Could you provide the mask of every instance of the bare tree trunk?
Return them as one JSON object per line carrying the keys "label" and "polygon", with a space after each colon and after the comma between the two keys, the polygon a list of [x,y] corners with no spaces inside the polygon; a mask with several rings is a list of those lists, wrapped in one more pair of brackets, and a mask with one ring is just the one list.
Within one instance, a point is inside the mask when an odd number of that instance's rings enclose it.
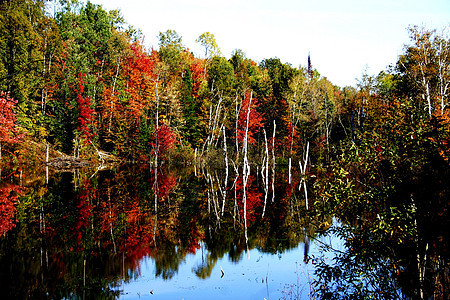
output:
{"label": "bare tree trunk", "polygon": [[[210,141],[210,146],[214,140],[218,140],[220,135],[220,129],[218,132],[216,138],[216,131],[219,124],[219,117],[221,113],[221,104],[223,100],[222,94],[219,99],[219,101],[216,107],[216,110],[213,122],[212,133],[212,137]],[[216,141],[216,145],[217,147],[217,143]]]}
{"label": "bare tree trunk", "polygon": [[424,94],[422,94],[423,99],[426,100],[427,107],[430,118],[432,115],[432,107],[430,91],[429,85],[429,81],[427,80],[424,68],[428,65],[429,61],[427,57],[428,53],[427,50],[424,45],[421,45],[421,49],[423,52],[423,61],[419,62],[421,78],[421,84],[425,90]]}
{"label": "bare tree trunk", "polygon": [[79,158],[79,135],[77,134],[74,140],[74,152],[73,156],[77,158]]}
{"label": "bare tree trunk", "polygon": [[194,154],[194,173],[196,177],[197,175],[197,152],[198,148],[196,146]]}
{"label": "bare tree trunk", "polygon": [[223,137],[225,160],[225,176],[223,198],[222,210],[221,213],[223,217],[227,192],[228,176],[229,173],[228,168],[229,167],[228,162],[227,147],[226,136],[225,127],[222,127],[223,131]]}
{"label": "bare tree trunk", "polygon": [[292,164],[291,166],[292,159],[293,158],[289,157],[288,164],[288,182],[290,186],[291,182],[291,168]]}
{"label": "bare tree trunk", "polygon": [[46,146],[46,150],[45,163],[47,164],[49,161],[49,145],[47,141]]}
{"label": "bare tree trunk", "polygon": [[157,205],[158,201],[158,171],[157,167],[154,167],[154,185],[153,183],[154,191],[154,206],[155,214],[157,214],[158,209]]}
{"label": "bare tree trunk", "polygon": [[[208,130],[209,132],[206,140],[202,148],[202,157],[205,150],[205,145],[207,151],[211,146],[214,140],[217,139],[216,134],[216,130],[218,126],[219,120],[219,116],[221,112],[221,105],[223,98],[224,97],[220,96],[219,101],[215,109],[214,118],[213,115],[213,105],[210,106],[209,118],[208,125]],[[220,130],[218,134],[219,136],[220,134]]]}
{"label": "bare tree trunk", "polygon": [[[425,277],[425,266],[426,256],[424,260],[421,257],[420,251],[418,243],[418,237],[416,237],[416,258],[418,274],[418,278],[419,284],[418,289],[419,299],[424,299],[423,285]],[[415,225],[417,228],[417,222],[415,219]]]}
{"label": "bare tree trunk", "polygon": [[442,115],[447,105],[445,99],[447,96],[447,91],[450,83],[448,78],[449,72],[449,68],[448,59],[449,57],[448,42],[445,38],[439,41],[439,48],[437,58],[438,56],[439,76],[439,93],[440,91],[439,99],[440,97],[441,115]]}
{"label": "bare tree trunk", "polygon": [[[244,154],[244,167],[245,165],[245,159],[247,159],[248,138],[249,120],[251,108],[252,96],[252,91],[251,93],[249,103],[247,111],[246,124],[244,140],[244,144],[243,148]],[[248,161],[247,162],[248,164]]]}
{"label": "bare tree trunk", "polygon": [[45,163],[46,179],[46,184],[48,184],[49,178],[48,179],[49,175],[48,163],[49,161],[49,145],[47,141],[46,146],[46,152]]}
{"label": "bare tree trunk", "polygon": [[247,112],[246,128],[245,129],[244,144],[243,148],[244,154],[243,177],[243,197],[244,215],[244,219],[245,237],[247,245],[248,245],[247,220],[247,205],[246,201],[247,197],[246,192],[247,194],[247,187],[248,177],[250,173],[250,166],[248,162],[248,138],[249,120],[251,108],[252,96],[252,91],[251,93]]}
{"label": "bare tree trunk", "polygon": [[233,184],[234,188],[234,203],[233,214],[233,218],[235,221],[237,217],[238,221],[240,218],[238,206],[237,201],[237,188],[236,184],[239,177],[239,173],[238,172],[234,173],[236,174],[234,180]]}
{"label": "bare tree trunk", "polygon": [[299,186],[299,190],[300,192],[302,187],[304,188],[305,200],[305,205],[307,210],[309,208],[308,201],[308,197],[306,183],[306,171],[309,153],[309,142],[307,142],[307,146],[306,151],[304,154],[304,156],[303,161],[304,159],[303,165],[299,160],[299,165],[301,173],[301,178],[302,176]]}
{"label": "bare tree trunk", "polygon": [[207,76],[206,75],[207,69],[207,63],[208,47],[205,47],[205,55],[204,68],[204,72],[203,77]]}
{"label": "bare tree trunk", "polygon": [[275,141],[276,123],[274,119],[273,135],[272,140],[272,179],[272,203],[275,199],[275,167],[276,163],[275,158]]}
{"label": "bare tree trunk", "polygon": [[426,93],[425,95],[427,103],[428,111],[430,118],[432,115],[432,108],[431,97],[429,88],[429,84],[427,80],[423,76],[423,84],[425,87]]}
{"label": "bare tree trunk", "polygon": [[239,150],[238,131],[238,126],[239,116],[241,108],[241,105],[238,105],[238,96],[236,96],[235,103],[235,111],[236,115],[235,128],[235,137],[236,153],[238,156]]}
{"label": "bare tree trunk", "polygon": [[112,217],[111,202],[111,192],[109,187],[108,189],[108,194],[109,212],[109,218],[110,232],[113,244],[114,249],[114,253],[116,253],[116,245],[114,236],[113,231]]}
{"label": "bare tree trunk", "polygon": [[208,172],[207,173],[206,179],[210,186],[207,191],[208,197],[208,206],[209,210],[208,210],[210,213],[210,206],[212,202],[212,204],[217,220],[220,220],[220,217],[218,213],[218,205],[217,200],[218,196],[216,191],[214,187],[214,179],[212,175]]}
{"label": "bare tree trunk", "polygon": [[154,167],[154,181],[153,185],[154,193],[154,210],[155,216],[154,221],[153,238],[153,242],[156,247],[156,237],[157,225],[158,205],[158,168],[156,167]]}
{"label": "bare tree trunk", "polygon": [[159,76],[158,74],[155,84],[155,89],[156,107],[156,124],[155,124],[157,131],[159,128],[159,97],[158,86]]}
{"label": "bare tree trunk", "polygon": [[201,154],[200,156],[203,157],[205,151],[205,147],[207,150],[207,147],[205,146],[209,145],[210,142],[209,141],[211,137],[211,133],[210,135],[212,124],[212,109],[213,111],[212,104],[209,109],[208,129],[208,134],[206,138],[206,140],[203,144]]}
{"label": "bare tree trunk", "polygon": [[[46,68],[46,57],[47,41],[47,37],[45,37],[43,53],[43,63],[42,78],[46,79],[45,78]],[[44,115],[45,113],[44,105],[45,101],[45,80],[44,82],[44,86],[41,91],[41,114]]]}
{"label": "bare tree trunk", "polygon": [[113,99],[115,91],[115,87],[118,75],[120,63],[121,63],[120,58],[117,64],[115,76],[113,82],[112,92],[110,98],[111,96],[110,105],[110,110],[109,121],[108,130],[110,133],[112,124],[113,106],[114,102]]}
{"label": "bare tree trunk", "polygon": [[265,152],[262,169],[262,173],[264,188],[265,193],[264,200],[264,205],[263,210],[262,217],[264,217],[265,213],[268,195],[268,188],[269,178],[268,174],[269,166],[269,157],[268,144],[267,137],[265,129],[263,129],[264,136],[265,140]]}
{"label": "bare tree trunk", "polygon": [[155,133],[156,144],[154,148],[155,160],[155,168],[159,167],[158,166],[158,159],[160,146],[159,139],[159,99],[158,86],[159,76],[158,74],[155,84],[155,95],[156,101],[155,124],[156,128]]}

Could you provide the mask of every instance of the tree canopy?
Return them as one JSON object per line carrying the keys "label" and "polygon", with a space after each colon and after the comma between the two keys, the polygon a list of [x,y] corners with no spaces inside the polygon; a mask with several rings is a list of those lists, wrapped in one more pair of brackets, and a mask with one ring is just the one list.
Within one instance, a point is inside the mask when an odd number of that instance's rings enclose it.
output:
{"label": "tree canopy", "polygon": [[[253,97],[251,121],[259,125],[253,128],[251,150],[254,155],[264,153],[264,135],[275,137],[274,144],[281,160],[300,156],[306,144],[310,144],[313,150],[310,160],[326,164],[322,158],[331,159],[333,148],[345,141],[357,142],[366,130],[379,121],[369,119],[369,110],[405,103],[418,123],[436,119],[445,127],[448,123],[449,65],[449,34],[416,26],[409,27],[410,43],[394,66],[376,76],[364,75],[357,88],[336,86],[313,68],[310,56],[305,59],[305,66],[294,67],[275,57],[256,62],[246,56],[243,50],[236,49],[229,60],[221,54],[214,34],[207,32],[201,33],[196,41],[205,49],[204,57],[195,57],[185,46],[180,35],[172,29],[159,33],[159,49],[146,49],[139,37],[139,31],[127,26],[119,11],[105,11],[102,6],[78,1],[62,1],[52,16],[46,12],[44,1],[19,0],[1,2],[0,28],[3,36],[0,40],[0,88],[14,103],[12,109],[17,119],[15,123],[27,134],[25,138],[42,143],[49,143],[56,149],[72,155],[88,157],[95,157],[95,149],[102,149],[125,158],[150,159],[155,155],[154,142],[161,126],[172,133],[178,142],[162,148],[165,152],[180,151],[185,154],[202,149],[203,154],[228,146],[238,154],[239,126],[243,111],[248,109],[249,92]],[[5,138],[4,147],[9,147]]]}

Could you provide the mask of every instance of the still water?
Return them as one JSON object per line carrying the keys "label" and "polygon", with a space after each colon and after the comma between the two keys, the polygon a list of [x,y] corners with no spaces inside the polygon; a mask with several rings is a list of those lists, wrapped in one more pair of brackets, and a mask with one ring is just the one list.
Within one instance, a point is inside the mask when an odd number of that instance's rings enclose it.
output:
{"label": "still water", "polygon": [[301,177],[298,171],[279,168],[272,170],[253,168],[244,177],[241,170],[214,170],[186,168],[153,168],[146,165],[124,165],[108,170],[87,169],[56,171],[27,167],[0,168],[0,292],[2,299],[303,299],[449,299],[448,210],[448,177],[432,171],[419,178],[427,184],[397,185],[396,193],[388,195],[355,184],[348,178],[328,172]]}
{"label": "still water", "polygon": [[[314,271],[308,255],[319,255],[323,246],[332,244],[335,249],[341,247],[339,240],[320,236],[314,231],[319,222],[305,216],[307,205],[301,179],[280,170],[273,178],[265,177],[265,173],[255,169],[246,179],[237,173],[187,169],[157,169],[132,165],[104,171],[90,169],[52,173],[48,176],[41,170],[22,169],[6,176],[3,171],[0,188],[2,217],[0,223],[0,286],[9,298],[24,299],[28,298],[133,299],[309,299]],[[326,226],[332,223],[331,217],[326,219]]]}

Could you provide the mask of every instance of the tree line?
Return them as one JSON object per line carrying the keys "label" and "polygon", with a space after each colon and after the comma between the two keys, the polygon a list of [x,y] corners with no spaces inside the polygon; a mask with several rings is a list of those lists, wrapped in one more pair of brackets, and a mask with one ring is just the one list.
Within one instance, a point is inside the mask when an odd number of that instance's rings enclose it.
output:
{"label": "tree line", "polygon": [[[159,33],[159,49],[145,49],[140,31],[127,25],[119,11],[106,11],[101,6],[79,1],[59,1],[50,13],[48,0],[13,0],[0,3],[0,74],[1,108],[0,152],[12,155],[21,142],[28,141],[49,144],[55,149],[77,157],[95,158],[96,151],[103,150],[127,159],[144,160],[169,157],[189,161],[195,156],[209,160],[227,153],[239,163],[244,150],[254,157],[264,157],[267,149],[276,153],[279,161],[302,157],[307,147],[311,147],[311,163],[327,164],[347,140],[359,144],[365,134],[381,126],[378,116],[389,108],[408,105],[405,113],[413,124],[424,124],[433,120],[444,126],[443,134],[448,137],[449,38],[447,33],[415,26],[409,28],[411,40],[396,63],[376,76],[363,75],[357,87],[337,87],[313,68],[309,56],[306,66],[295,67],[276,58],[265,59],[258,63],[247,57],[241,49],[234,50],[229,60],[222,55],[212,33],[205,32],[196,40],[205,50],[204,57],[196,57],[183,43],[182,38],[174,29]],[[447,141],[444,137],[441,154],[447,153]],[[400,108],[388,112],[387,119]]]}

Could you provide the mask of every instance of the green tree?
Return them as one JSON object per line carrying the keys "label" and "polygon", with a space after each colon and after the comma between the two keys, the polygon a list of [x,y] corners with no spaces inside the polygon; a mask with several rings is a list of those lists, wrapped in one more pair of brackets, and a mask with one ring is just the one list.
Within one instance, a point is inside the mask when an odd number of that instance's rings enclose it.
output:
{"label": "green tree", "polygon": [[279,58],[268,58],[270,59],[265,59],[261,62],[260,66],[263,68],[268,70],[269,75],[271,79],[273,94],[276,99],[282,99],[284,95],[289,89],[289,85],[292,79],[299,72],[289,64],[283,64]]}
{"label": "green tree", "polygon": [[[259,111],[265,115],[266,119],[266,128],[273,129],[273,123],[276,123],[277,130],[276,134],[281,153],[285,154],[285,150],[289,148],[289,135],[290,137],[288,126],[289,119],[288,112],[289,111],[285,96],[289,91],[289,85],[292,79],[299,71],[287,64],[283,64],[279,58],[271,58],[269,59],[265,59],[260,63],[260,67],[266,70],[270,80],[271,91],[268,97],[260,99]],[[272,132],[267,133],[271,136]]]}
{"label": "green tree", "polygon": [[199,111],[198,100],[193,95],[193,84],[192,73],[190,69],[185,70],[185,75],[182,80],[181,93],[180,92],[182,107],[183,105],[183,114],[185,122],[184,126],[181,127],[183,134],[186,138],[190,145],[193,147],[197,146],[201,137],[199,130],[199,117],[198,119]]}
{"label": "green tree", "polygon": [[20,1],[0,1],[0,30],[1,34],[0,43],[0,90],[10,92],[10,96],[18,101],[18,119],[22,126],[31,132],[36,131],[42,126],[41,120],[35,116],[40,115],[39,106],[45,84],[44,79],[48,69],[48,53],[52,51],[54,44],[52,40],[57,31],[51,19],[44,15],[44,1],[18,0]]}
{"label": "green tree", "polygon": [[223,57],[215,57],[211,60],[208,73],[209,77],[209,87],[210,89],[226,95],[230,95],[234,94],[233,91],[235,79],[232,64],[228,60]]}
{"label": "green tree", "polygon": [[441,35],[437,34],[436,30],[429,30],[423,27],[413,26],[409,28],[412,45],[408,45],[404,53],[397,62],[397,68],[399,79],[399,92],[403,94],[415,98],[419,109],[423,109],[427,113],[429,118],[436,110],[442,115],[448,103],[448,89],[450,85],[449,67],[450,63],[450,55],[449,36],[444,31]]}
{"label": "green tree", "polygon": [[166,48],[172,48],[179,51],[182,51],[184,47],[183,48],[182,41],[182,37],[178,35],[178,33],[174,30],[169,29],[165,32],[160,32],[159,35],[159,45],[161,49]]}
{"label": "green tree", "polygon": [[220,56],[220,50],[217,44],[214,34],[213,34],[209,32],[203,32],[195,41],[205,48],[205,59],[204,70],[204,74],[206,74],[207,70],[207,64],[213,56]]}
{"label": "green tree", "polygon": [[[165,32],[159,32],[159,44],[160,48],[159,53],[161,60],[169,66],[170,73],[170,77],[175,76],[182,72],[183,66],[183,51],[184,47],[182,44],[182,37],[178,35],[176,31],[170,29]],[[169,78],[168,79],[162,82],[168,82]]]}
{"label": "green tree", "polygon": [[[122,52],[124,47],[124,38],[116,31],[123,21],[117,12],[108,13],[99,6],[88,2],[84,5],[78,1],[63,1],[63,5],[56,15],[56,19],[60,32],[63,48],[57,60],[58,72],[54,79],[54,88],[52,100],[48,103],[49,115],[54,116],[50,124],[53,142],[59,145],[64,152],[69,153],[79,144],[77,128],[77,123],[80,116],[80,108],[77,100],[77,85],[79,74],[86,74],[84,78],[84,97],[90,99],[90,106],[96,115],[101,116],[104,106],[101,105],[105,87],[104,77],[114,86],[113,90],[118,90],[117,79],[120,66]],[[97,134],[100,130],[96,119],[90,117],[93,133]],[[97,143],[97,139],[92,142]]]}

